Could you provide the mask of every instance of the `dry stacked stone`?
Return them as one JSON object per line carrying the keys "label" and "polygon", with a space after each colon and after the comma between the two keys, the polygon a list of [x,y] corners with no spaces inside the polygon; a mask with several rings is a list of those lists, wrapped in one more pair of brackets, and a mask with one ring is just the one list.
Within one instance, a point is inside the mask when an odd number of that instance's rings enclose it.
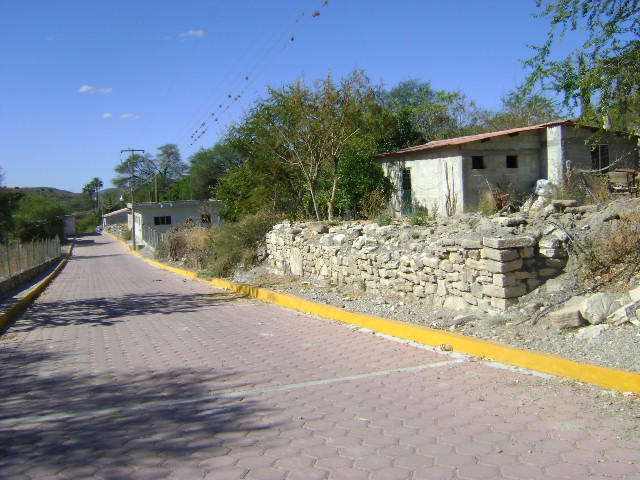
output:
{"label": "dry stacked stone", "polygon": [[568,257],[564,239],[557,231],[535,235],[484,236],[472,233],[454,238],[429,238],[429,228],[418,229],[405,225],[349,224],[333,227],[313,223],[294,225],[284,223],[275,226],[266,236],[267,256],[271,272],[296,276],[311,281],[322,281],[341,286],[359,287],[371,291],[415,296],[432,305],[463,309],[473,306],[485,311],[503,310],[516,303],[520,297],[562,272]]}

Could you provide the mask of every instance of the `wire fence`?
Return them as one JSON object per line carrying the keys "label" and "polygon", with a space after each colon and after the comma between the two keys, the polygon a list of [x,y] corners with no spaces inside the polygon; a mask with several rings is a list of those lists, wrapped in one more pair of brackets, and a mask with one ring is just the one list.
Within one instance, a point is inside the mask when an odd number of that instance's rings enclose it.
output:
{"label": "wire fence", "polygon": [[50,260],[61,256],[61,249],[60,238],[56,238],[28,243],[17,242],[0,245],[0,277],[10,277],[19,273],[40,265]]}

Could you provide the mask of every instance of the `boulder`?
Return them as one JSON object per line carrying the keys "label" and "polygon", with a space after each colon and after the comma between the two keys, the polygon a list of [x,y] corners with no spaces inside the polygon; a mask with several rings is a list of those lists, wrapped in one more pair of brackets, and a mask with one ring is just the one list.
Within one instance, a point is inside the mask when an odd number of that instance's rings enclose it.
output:
{"label": "boulder", "polygon": [[617,310],[620,306],[616,300],[610,295],[606,293],[598,293],[587,298],[580,303],[580,311],[584,319],[588,321],[592,325],[597,325],[602,323],[610,315]]}
{"label": "boulder", "polygon": [[569,307],[566,307],[551,313],[549,316],[555,328],[562,329],[575,328],[583,326],[587,323],[580,313],[580,308],[576,306]]}

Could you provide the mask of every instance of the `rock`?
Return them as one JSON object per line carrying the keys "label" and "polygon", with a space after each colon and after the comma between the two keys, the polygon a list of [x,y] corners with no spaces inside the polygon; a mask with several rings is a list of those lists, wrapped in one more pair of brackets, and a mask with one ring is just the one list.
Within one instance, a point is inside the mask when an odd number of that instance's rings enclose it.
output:
{"label": "rock", "polygon": [[584,319],[585,319],[592,325],[599,325],[610,315],[617,310],[620,306],[611,295],[604,293],[598,293],[582,301],[580,305],[580,311]]}
{"label": "rock", "polygon": [[527,222],[525,220],[523,217],[496,217],[491,220],[498,225],[504,227],[512,227],[521,225]]}
{"label": "rock", "polygon": [[620,325],[631,322],[632,320],[636,318],[636,312],[640,306],[640,302],[634,301],[635,302],[628,303],[614,311],[614,312],[607,317],[607,322],[616,325]]}
{"label": "rock", "polygon": [[468,322],[481,320],[480,319],[479,315],[469,314],[467,315],[462,315],[456,316],[453,320],[451,327],[452,330]]}
{"label": "rock", "polygon": [[635,302],[640,301],[640,286],[629,291],[629,295],[631,299],[631,300]]}
{"label": "rock", "polygon": [[551,203],[553,206],[561,210],[563,210],[568,207],[575,207],[579,206],[577,200],[567,200],[554,199]]}
{"label": "rock", "polygon": [[577,328],[585,325],[586,323],[580,312],[580,308],[576,306],[566,307],[551,313],[549,316],[555,328],[560,329]]}
{"label": "rock", "polygon": [[490,248],[497,249],[516,248],[527,247],[531,247],[536,245],[536,239],[530,236],[522,236],[518,237],[504,238],[496,237],[483,237],[483,245]]}
{"label": "rock", "polygon": [[612,327],[607,324],[600,324],[598,325],[591,325],[580,329],[576,334],[576,338],[587,340],[593,340],[598,336],[604,331]]}

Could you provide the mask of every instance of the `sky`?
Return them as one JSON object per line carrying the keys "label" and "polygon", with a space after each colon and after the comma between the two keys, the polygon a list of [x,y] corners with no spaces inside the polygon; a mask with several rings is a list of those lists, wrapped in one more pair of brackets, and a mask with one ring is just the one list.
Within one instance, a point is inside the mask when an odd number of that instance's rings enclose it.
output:
{"label": "sky", "polygon": [[537,12],[534,0],[327,0],[276,0],[0,0],[0,162],[6,187],[52,187],[77,193],[95,176],[110,187],[116,165],[126,159],[128,149],[143,150],[154,155],[163,144],[177,143],[184,161],[199,149],[213,146],[231,123],[240,121],[257,99],[266,95],[266,86],[280,87],[303,76],[310,82],[331,73],[337,80],[361,68],[375,85],[394,86],[407,78],[430,82],[434,89],[459,90],[485,108],[498,109],[503,95],[523,81],[526,75],[521,61],[533,55],[528,45],[544,43],[548,22],[532,15]]}

